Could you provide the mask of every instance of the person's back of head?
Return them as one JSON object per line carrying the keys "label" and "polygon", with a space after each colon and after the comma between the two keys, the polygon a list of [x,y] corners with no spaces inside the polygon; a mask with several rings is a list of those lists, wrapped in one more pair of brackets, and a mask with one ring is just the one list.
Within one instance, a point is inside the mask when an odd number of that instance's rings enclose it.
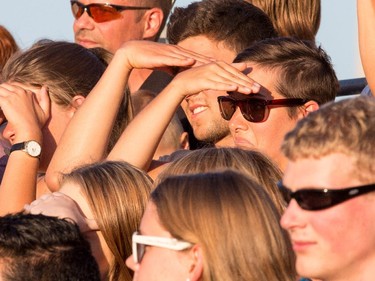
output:
{"label": "person's back of head", "polygon": [[186,7],[177,7],[171,15],[167,28],[167,35],[168,41],[172,44],[176,44],[188,38],[203,35],[215,42],[222,43],[225,47],[234,51],[237,53],[251,45],[256,41],[276,36],[276,33],[269,18],[263,11],[251,4],[241,0],[202,0],[204,1],[194,2]]}
{"label": "person's back of head", "polygon": [[166,178],[160,182],[151,195],[151,201],[156,207],[158,217],[161,224],[173,237],[179,240],[186,241],[201,248],[203,259],[203,271],[199,280],[205,281],[212,280],[260,281],[265,280],[295,280],[294,259],[290,242],[279,224],[280,215],[267,194],[261,186],[253,180],[245,175],[231,170],[217,172],[172,176]]}
{"label": "person's back of head", "polygon": [[373,157],[375,154],[375,99],[372,97],[356,97],[356,98],[344,100],[338,102],[330,103],[322,107],[317,111],[310,114],[305,118],[298,122],[294,130],[293,130],[286,135],[282,148],[283,152],[289,160],[294,161],[311,157],[317,159],[335,153],[341,153],[353,158],[357,168],[354,172],[356,177],[362,182],[375,182],[375,167]]}
{"label": "person's back of head", "polygon": [[16,214],[10,214],[0,218],[0,279],[6,281],[22,281],[29,280],[52,281],[75,281],[100,280],[98,267],[94,258],[91,253],[90,246],[80,233],[78,226],[66,220],[40,215],[34,215],[18,213]]}
{"label": "person's back of head", "polygon": [[113,256],[109,263],[109,280],[132,280],[132,274],[126,267],[124,262],[128,256],[130,256],[132,251],[131,242],[131,234],[137,229],[143,213],[151,191],[151,180],[144,171],[137,168],[126,162],[118,161],[106,161],[87,165],[78,167],[68,174],[64,175],[63,180],[63,184],[78,184],[91,209],[96,222]]}
{"label": "person's back of head", "polygon": [[[266,39],[255,44],[237,55],[234,62],[246,62],[251,63],[262,69],[273,71],[277,74],[279,78],[275,83],[275,87],[281,95],[287,98],[301,98],[307,100],[314,100],[320,105],[334,100],[339,88],[339,83],[331,62],[330,58],[322,48],[316,46],[314,42],[291,38],[284,37],[278,38]],[[290,108],[291,116],[297,110],[294,106]]]}
{"label": "person's back of head", "polygon": [[219,171],[225,169],[232,169],[245,174],[263,186],[281,214],[285,208],[286,204],[281,195],[276,184],[281,180],[282,173],[278,167],[265,155],[255,150],[244,150],[239,148],[229,147],[224,147],[220,148],[204,148],[192,151],[186,155],[170,163],[158,177],[155,182],[156,184],[165,178],[172,175],[203,173]]}
{"label": "person's back of head", "polygon": [[245,0],[262,9],[270,18],[280,36],[288,36],[306,40],[310,40],[314,41],[320,25],[321,13],[321,4],[320,0],[311,0],[307,1],[295,0]]}
{"label": "person's back of head", "polygon": [[7,61],[13,54],[19,50],[19,48],[15,40],[12,35],[4,26],[0,25],[0,79],[1,77],[1,73],[3,68]]}

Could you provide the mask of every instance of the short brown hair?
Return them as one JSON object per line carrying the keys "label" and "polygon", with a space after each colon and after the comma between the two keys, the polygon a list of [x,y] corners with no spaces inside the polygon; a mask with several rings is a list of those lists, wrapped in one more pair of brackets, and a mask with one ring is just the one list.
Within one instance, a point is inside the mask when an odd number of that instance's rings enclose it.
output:
{"label": "short brown hair", "polygon": [[[281,95],[287,98],[301,98],[307,100],[314,100],[320,105],[334,100],[337,94],[339,87],[339,83],[331,62],[330,58],[324,50],[320,47],[316,46],[314,42],[294,38],[278,37],[279,38],[266,39],[262,41],[258,42],[237,55],[234,62],[247,62],[255,64],[259,68],[275,72],[278,78],[275,82],[275,88]],[[294,116],[297,108],[288,108],[290,115]]]}
{"label": "short brown hair", "polygon": [[282,151],[289,160],[294,161],[298,159],[313,158],[317,159],[333,153],[342,153],[354,159],[357,169],[354,171],[359,180],[366,183],[375,181],[375,164],[374,160],[375,150],[375,99],[372,97],[358,97],[325,105],[315,112],[310,113],[307,117],[299,121],[294,129],[286,135],[282,147]]}

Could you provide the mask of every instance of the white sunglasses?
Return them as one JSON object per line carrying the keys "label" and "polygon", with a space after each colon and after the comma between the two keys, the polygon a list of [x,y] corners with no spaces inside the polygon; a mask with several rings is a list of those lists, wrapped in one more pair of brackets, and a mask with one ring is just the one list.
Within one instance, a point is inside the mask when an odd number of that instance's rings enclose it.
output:
{"label": "white sunglasses", "polygon": [[145,251],[145,246],[154,246],[168,249],[178,251],[184,250],[189,248],[193,246],[191,243],[173,238],[164,237],[148,236],[138,234],[138,232],[134,232],[132,236],[132,243],[133,259],[136,264],[140,263],[144,255]]}

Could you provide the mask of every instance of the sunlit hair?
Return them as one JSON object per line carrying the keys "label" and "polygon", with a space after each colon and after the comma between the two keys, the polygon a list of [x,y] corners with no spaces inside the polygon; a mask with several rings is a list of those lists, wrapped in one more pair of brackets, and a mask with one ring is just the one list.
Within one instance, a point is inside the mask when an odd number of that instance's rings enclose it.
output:
{"label": "sunlit hair", "polygon": [[263,39],[277,36],[272,23],[265,13],[260,9],[251,4],[241,0],[205,0],[193,2],[186,7],[176,7],[171,15],[167,28],[167,35],[168,41],[172,44],[176,44],[188,38],[202,35],[213,41],[223,44],[227,48],[237,53],[251,45],[255,42]]}
{"label": "sunlit hair", "polygon": [[[27,50],[16,55],[11,58],[4,67],[2,75],[4,81],[13,82],[17,82],[31,86],[40,87],[43,85],[48,86],[51,101],[63,107],[70,106],[73,98],[78,95],[86,97],[96,84],[104,72],[111,56],[108,52],[103,49],[87,49],[77,44],[61,41],[41,40]],[[130,104],[130,95],[125,93],[117,120],[111,138],[117,140],[121,133],[132,117],[132,112]],[[116,143],[113,140],[111,144]]]}
{"label": "sunlit hair", "polygon": [[19,50],[19,48],[13,36],[12,35],[4,26],[0,25],[0,82],[1,80],[1,73],[4,66],[7,61],[11,56],[12,55]]}
{"label": "sunlit hair", "polygon": [[282,150],[286,157],[293,161],[300,159],[312,158],[317,159],[335,153],[342,153],[352,158],[356,168],[353,172],[353,176],[365,183],[371,183],[375,182],[375,164],[374,160],[375,150],[375,99],[372,97],[359,97],[328,104],[322,107],[317,111],[310,114],[305,118],[298,122],[294,130],[287,134],[282,145]]}
{"label": "sunlit hair", "polygon": [[280,215],[268,195],[260,185],[246,175],[230,170],[219,172],[173,176],[171,176],[161,181],[151,195],[151,201],[155,204],[160,222],[165,229],[174,237],[197,245],[202,248],[203,262],[203,277],[199,280],[206,281],[212,280],[219,281],[252,281],[285,280],[292,281],[296,280],[294,268],[294,256],[288,236],[281,228],[279,224]]}
{"label": "sunlit hair", "polygon": [[[287,98],[300,98],[308,100],[314,100],[320,105],[334,100],[337,94],[339,87],[339,83],[331,62],[330,58],[327,54],[321,47],[317,47],[314,42],[292,38],[283,37],[268,39],[258,42],[237,55],[234,62],[248,62],[261,69],[274,73],[277,78],[275,82],[275,88],[279,94]],[[294,107],[287,108],[291,116],[295,116],[298,108]]]}
{"label": "sunlit hair", "polygon": [[211,172],[230,168],[247,175],[264,187],[267,192],[281,214],[285,208],[286,204],[282,197],[276,184],[282,177],[282,172],[268,157],[261,153],[253,150],[245,150],[238,148],[221,147],[223,148],[204,148],[193,151],[169,164],[158,177],[155,182],[156,184],[168,176],[173,175],[189,174]]}
{"label": "sunlit hair", "polygon": [[319,0],[276,0],[244,0],[262,9],[270,18],[276,30],[280,36],[288,36],[306,40],[310,40],[314,41],[320,25],[321,15],[321,1]]}
{"label": "sunlit hair", "polygon": [[131,236],[133,232],[137,230],[149,196],[151,188],[151,179],[141,170],[125,162],[109,161],[83,166],[74,170],[63,177],[63,183],[72,182],[77,184],[81,187],[82,192],[88,203],[101,232],[113,256],[113,260],[108,262],[110,263],[109,276],[110,281],[124,280],[128,281],[132,280],[132,273],[125,265],[125,260],[132,254],[131,241]]}

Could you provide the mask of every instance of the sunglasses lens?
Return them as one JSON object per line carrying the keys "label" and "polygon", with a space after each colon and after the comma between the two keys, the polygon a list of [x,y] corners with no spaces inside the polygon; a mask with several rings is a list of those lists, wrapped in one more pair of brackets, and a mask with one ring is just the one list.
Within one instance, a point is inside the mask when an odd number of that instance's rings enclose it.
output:
{"label": "sunglasses lens", "polygon": [[232,99],[226,98],[220,98],[219,101],[220,110],[222,117],[226,120],[230,120],[234,113],[236,109],[236,107],[235,103]]}
{"label": "sunglasses lens", "polygon": [[327,208],[333,206],[333,203],[331,194],[325,193],[319,190],[313,191],[315,190],[301,190],[296,193],[296,198],[295,198],[300,206],[302,208],[306,210],[319,210]]}
{"label": "sunglasses lens", "polygon": [[145,252],[145,245],[143,244],[137,243],[137,262],[139,263],[141,262]]}
{"label": "sunglasses lens", "polygon": [[114,8],[110,6],[98,5],[91,5],[90,8],[91,15],[94,20],[99,23],[109,21],[120,18],[121,17],[121,13]]}
{"label": "sunglasses lens", "polygon": [[74,2],[72,2],[71,7],[73,15],[77,20],[83,13],[84,9],[84,8],[79,6],[78,3]]}
{"label": "sunglasses lens", "polygon": [[264,121],[265,117],[266,109],[266,105],[260,101],[256,100],[246,100],[241,102],[239,105],[242,113],[245,119],[251,122],[260,122]]}

